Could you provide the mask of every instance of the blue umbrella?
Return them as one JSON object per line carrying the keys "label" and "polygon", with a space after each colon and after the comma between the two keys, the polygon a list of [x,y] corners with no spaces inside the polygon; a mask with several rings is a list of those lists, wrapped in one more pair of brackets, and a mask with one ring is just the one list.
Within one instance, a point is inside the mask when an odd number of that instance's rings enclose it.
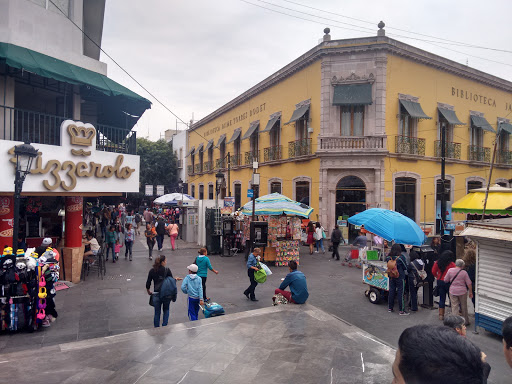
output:
{"label": "blue umbrella", "polygon": [[354,225],[364,226],[366,230],[387,240],[402,244],[414,245],[418,246],[423,244],[425,240],[425,234],[415,222],[409,218],[397,212],[380,208],[372,208],[355,215],[349,218],[348,222]]}

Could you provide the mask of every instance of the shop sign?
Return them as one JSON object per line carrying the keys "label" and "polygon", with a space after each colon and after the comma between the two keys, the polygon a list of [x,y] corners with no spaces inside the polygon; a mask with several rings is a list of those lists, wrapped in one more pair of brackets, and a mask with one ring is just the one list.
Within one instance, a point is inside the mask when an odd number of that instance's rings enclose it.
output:
{"label": "shop sign", "polygon": [[248,189],[247,192],[247,197],[249,198],[253,198],[254,196],[254,190],[252,189]]}
{"label": "shop sign", "polygon": [[145,185],[145,195],[148,196],[153,196],[153,185]]}
{"label": "shop sign", "polygon": [[233,197],[224,197],[224,207],[234,207],[235,203],[235,198]]}
{"label": "shop sign", "polygon": [[157,185],[156,187],[157,193],[156,191],[157,196],[160,196],[164,195],[164,186],[162,185]]}
{"label": "shop sign", "polygon": [[347,225],[347,220],[337,220],[337,225],[340,227],[347,227],[348,223]]}
{"label": "shop sign", "polygon": [[[38,151],[38,156],[34,159],[31,172],[27,177],[23,186],[23,192],[112,192],[116,193],[125,192],[138,192],[139,186],[139,156],[102,151],[96,149],[96,135],[101,135],[101,141],[108,145],[110,139],[97,131],[93,125],[67,120],[61,124],[61,146],[32,143]],[[14,188],[15,164],[14,146],[22,144],[22,142],[6,140],[0,140],[0,158],[4,166],[0,168],[0,176],[3,181],[3,192],[12,192]]]}

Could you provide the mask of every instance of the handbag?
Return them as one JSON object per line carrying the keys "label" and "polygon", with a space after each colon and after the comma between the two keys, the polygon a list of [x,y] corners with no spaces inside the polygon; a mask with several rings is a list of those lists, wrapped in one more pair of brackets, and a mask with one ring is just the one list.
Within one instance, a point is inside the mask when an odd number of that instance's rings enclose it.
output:
{"label": "handbag", "polygon": [[326,239],[326,234],[323,228],[322,229],[322,238],[325,239]]}
{"label": "handbag", "polygon": [[151,294],[149,300],[149,304],[150,306],[154,307],[153,294]]}
{"label": "handbag", "polygon": [[266,281],[267,277],[267,275],[264,269],[259,265],[260,269],[254,272],[254,280],[258,283],[263,283]]}
{"label": "handbag", "polygon": [[261,268],[264,270],[265,270],[267,276],[270,276],[272,273],[270,269],[266,264],[262,263],[260,263]]}
{"label": "handbag", "polygon": [[438,297],[439,295],[439,287],[440,286],[436,285],[433,290],[433,296]]}

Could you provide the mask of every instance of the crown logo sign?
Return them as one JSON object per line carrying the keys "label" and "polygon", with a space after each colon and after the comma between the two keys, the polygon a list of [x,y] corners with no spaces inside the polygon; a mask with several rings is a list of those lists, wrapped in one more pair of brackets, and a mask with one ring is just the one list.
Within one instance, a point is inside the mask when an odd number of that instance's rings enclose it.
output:
{"label": "crown logo sign", "polygon": [[94,128],[90,127],[87,128],[82,126],[77,126],[71,123],[67,129],[70,136],[71,142],[72,145],[87,146],[91,146],[94,138],[96,134],[96,130]]}

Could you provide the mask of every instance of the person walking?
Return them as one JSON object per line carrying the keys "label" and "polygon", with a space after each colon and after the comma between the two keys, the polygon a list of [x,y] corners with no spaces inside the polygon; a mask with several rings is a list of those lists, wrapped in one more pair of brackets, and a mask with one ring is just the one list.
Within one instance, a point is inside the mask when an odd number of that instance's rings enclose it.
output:
{"label": "person walking", "polygon": [[208,270],[210,270],[216,274],[220,273],[212,267],[210,260],[207,255],[207,249],[202,247],[199,251],[199,255],[196,258],[195,263],[198,267],[197,275],[201,278],[202,282],[203,294],[203,300],[206,302],[210,300],[206,295],[206,282],[207,278]]}
{"label": "person walking", "polygon": [[[152,268],[150,269],[146,283],[146,288],[148,295],[152,296],[154,311],[154,326],[155,328],[160,326],[160,320],[162,309],[163,307],[163,313],[162,326],[167,326],[169,317],[169,309],[171,298],[160,299],[159,292],[165,278],[169,276],[173,277],[171,270],[166,267],[166,258],[164,255],[160,255],[156,260]],[[153,292],[150,291],[151,284],[153,281]],[[181,278],[177,277],[176,281],[182,280]]]}
{"label": "person walking", "polygon": [[176,240],[178,236],[179,227],[178,226],[173,220],[172,223],[167,226],[167,230],[168,230],[170,236],[171,248],[174,251],[176,248]]}
{"label": "person walking", "polygon": [[311,256],[313,253],[313,246],[315,242],[314,237],[315,232],[315,228],[313,222],[311,221],[309,221],[306,231],[307,233],[307,239],[306,241],[309,246],[310,254]]}
{"label": "person walking", "polygon": [[340,242],[344,241],[342,233],[337,224],[335,224],[335,226],[331,234],[331,240],[333,249],[332,258],[336,258],[336,260],[340,260],[340,255],[339,257],[338,249]]}
{"label": "person walking", "polygon": [[146,209],[143,214],[143,217],[146,224],[150,223],[150,225],[153,221],[153,213],[149,210],[151,209],[147,208]]}
{"label": "person walking", "polygon": [[472,285],[472,301],[474,309],[475,309],[475,292],[476,270],[476,253],[474,249],[468,249],[465,253],[463,259],[465,263],[465,269],[467,272],[471,281]]}
{"label": "person walking", "polygon": [[468,291],[470,299],[473,297],[472,288],[472,284],[468,274],[464,269],[465,264],[462,259],[457,259],[455,263],[456,267],[449,270],[446,272],[444,279],[445,284],[450,284],[449,292],[451,303],[451,309],[452,315],[462,315],[466,321],[465,326],[470,325],[468,313],[467,303]]}
{"label": "person walking", "polygon": [[438,260],[434,262],[432,269],[432,274],[437,280],[437,288],[439,296],[439,320],[443,321],[445,313],[445,306],[446,296],[448,292],[448,287],[444,281],[446,274],[449,269],[457,267],[453,261],[453,253],[447,250],[442,252]]}
{"label": "person walking", "polygon": [[164,220],[162,216],[160,215],[159,215],[155,224],[156,231],[157,235],[156,237],[158,249],[158,251],[162,251],[164,237],[166,232],[166,225]]}
{"label": "person walking", "polygon": [[126,224],[132,224],[133,226],[134,222],[134,217],[135,219],[133,211],[129,211],[131,212],[128,212],[125,221],[126,219]]}
{"label": "person walking", "polygon": [[129,260],[132,261],[133,241],[134,243],[135,232],[131,223],[126,225],[125,238],[125,261],[128,257],[128,253],[129,255]]}
{"label": "person walking", "polygon": [[318,221],[316,224],[315,232],[316,248],[316,249],[315,253],[318,253],[319,249],[319,247],[322,251],[322,253],[325,253],[325,249],[323,243],[323,237],[324,229]]}
{"label": "person walking", "polygon": [[147,223],[146,226],[145,234],[148,247],[149,255],[149,260],[152,260],[152,254],[155,243],[156,231],[154,225],[151,223]]}
{"label": "person walking", "polygon": [[418,298],[417,294],[419,285],[424,280],[420,278],[420,273],[423,273],[425,265],[416,251],[411,250],[410,255],[410,262],[407,267],[408,275],[407,281],[409,288],[410,298],[409,307],[410,305],[410,310],[414,312],[418,311]]}
{"label": "person walking", "polygon": [[140,235],[140,228],[142,221],[142,217],[140,213],[138,212],[137,212],[134,217],[135,227],[135,231],[136,235]]}
{"label": "person walking", "polygon": [[192,264],[187,267],[189,273],[183,280],[181,287],[182,292],[188,295],[188,315],[190,320],[193,321],[198,320],[199,305],[204,305],[203,297],[202,284],[201,278],[197,275],[198,267],[196,264]]}
{"label": "person walking", "polygon": [[394,307],[395,297],[398,296],[399,310],[399,315],[404,316],[409,314],[405,309],[404,293],[405,285],[405,273],[407,269],[407,266],[405,258],[402,253],[400,244],[394,244],[391,249],[390,253],[386,259],[387,263],[389,284],[388,305],[388,312],[394,312]]}
{"label": "person walking", "polygon": [[245,296],[252,301],[258,301],[255,296],[255,289],[258,284],[255,280],[254,276],[254,272],[260,269],[258,265],[260,259],[261,249],[259,248],[254,248],[253,252],[249,256],[247,262],[247,266],[248,274],[250,281],[250,285],[244,292]]}
{"label": "person walking", "polygon": [[105,261],[108,261],[109,253],[110,250],[112,253],[112,260],[115,264],[116,257],[115,259],[114,247],[116,243],[116,236],[115,227],[112,225],[110,225],[109,230],[106,235],[106,254]]}

